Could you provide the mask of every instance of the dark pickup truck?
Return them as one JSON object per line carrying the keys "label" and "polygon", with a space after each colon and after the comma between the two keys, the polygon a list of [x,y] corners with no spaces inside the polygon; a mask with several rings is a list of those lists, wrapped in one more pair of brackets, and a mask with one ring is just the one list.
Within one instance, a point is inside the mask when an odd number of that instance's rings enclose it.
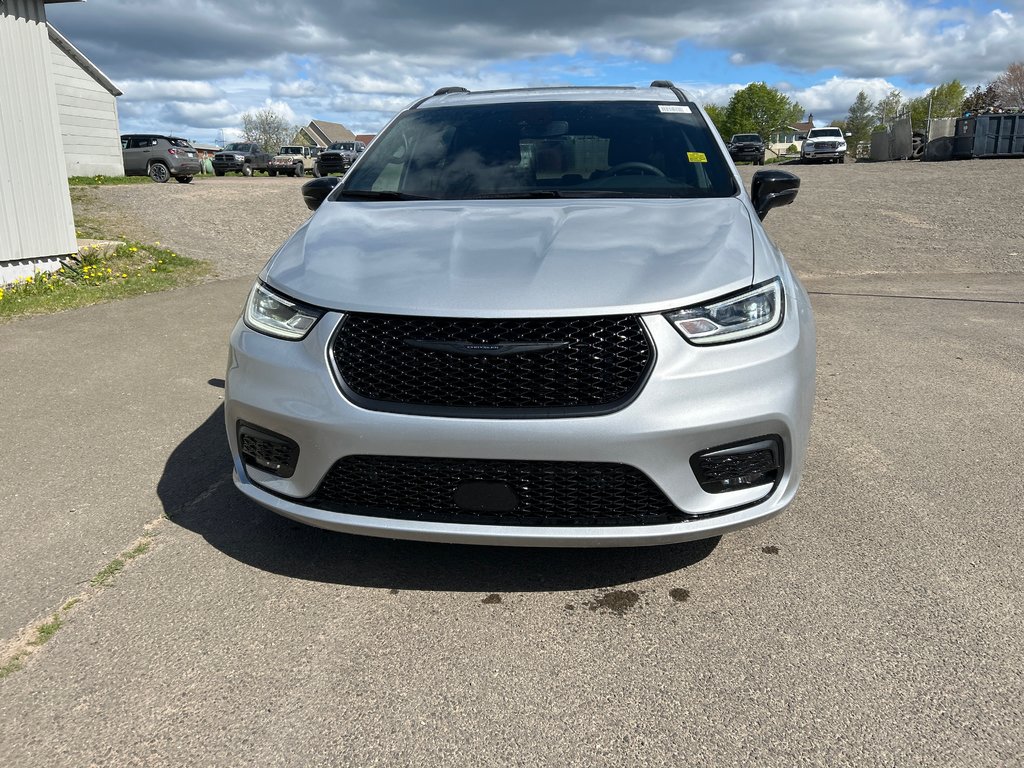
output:
{"label": "dark pickup truck", "polygon": [[765,145],[761,137],[757,134],[737,134],[732,136],[727,146],[731,157],[734,162],[749,161],[756,165],[765,165]]}
{"label": "dark pickup truck", "polygon": [[245,176],[249,176],[258,171],[269,172],[269,166],[272,155],[264,151],[260,145],[250,142],[237,142],[228,144],[222,151],[215,154],[212,160],[214,172],[217,176],[222,176],[227,172],[238,172]]}
{"label": "dark pickup truck", "polygon": [[365,150],[365,144],[360,141],[341,141],[332,143],[327,149],[320,152],[317,158],[314,173],[317,177],[325,176],[335,173],[344,174],[357,158]]}

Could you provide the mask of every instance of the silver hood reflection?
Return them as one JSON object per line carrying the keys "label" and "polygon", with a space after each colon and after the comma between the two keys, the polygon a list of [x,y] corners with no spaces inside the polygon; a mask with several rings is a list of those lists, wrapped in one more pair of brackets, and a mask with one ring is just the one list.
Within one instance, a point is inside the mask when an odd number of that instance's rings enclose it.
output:
{"label": "silver hood reflection", "polygon": [[660,311],[696,303],[751,284],[755,265],[752,226],[747,207],[737,198],[720,199],[496,201],[326,202],[281,248],[260,274],[270,285],[303,302],[332,310],[444,316],[495,316],[524,317]]}

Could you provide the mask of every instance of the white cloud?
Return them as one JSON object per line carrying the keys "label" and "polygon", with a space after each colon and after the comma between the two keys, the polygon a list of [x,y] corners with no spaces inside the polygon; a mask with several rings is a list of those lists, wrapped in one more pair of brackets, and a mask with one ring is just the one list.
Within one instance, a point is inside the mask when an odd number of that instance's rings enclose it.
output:
{"label": "white cloud", "polygon": [[[244,0],[179,0],[174,4],[139,3],[132,0],[98,0],[94,3],[49,4],[46,12],[63,32],[126,92],[119,104],[125,130],[156,130],[156,120],[195,120],[194,127],[225,126],[243,112],[270,103],[282,105],[300,123],[314,117],[337,120],[363,132],[376,131],[396,110],[440,86],[460,84],[473,90],[577,82],[639,82],[639,73],[682,71],[676,82],[685,81],[691,59],[711,50],[725,65],[718,81],[686,85],[703,102],[725,104],[744,78],[769,80],[816,114],[843,114],[861,88],[876,100],[897,81],[923,90],[956,77],[969,87],[996,77],[1011,61],[1024,60],[1024,0],[1000,0],[994,9],[965,0],[954,6],[917,0],[775,0],[767,5],[725,0],[712,4],[696,0],[590,0],[582,13],[579,4],[534,0],[486,4],[475,0],[436,0],[430,4],[387,0],[297,0],[285,6]],[[771,77],[758,76],[758,68],[768,66]],[[195,24],[181,24],[183,18],[202,19]]]}
{"label": "white cloud", "polygon": [[223,96],[223,91],[218,87],[208,82],[179,80],[162,80],[152,79],[136,80],[129,79],[118,81],[118,85],[123,92],[126,100],[137,101],[187,99],[203,101],[219,98]]}

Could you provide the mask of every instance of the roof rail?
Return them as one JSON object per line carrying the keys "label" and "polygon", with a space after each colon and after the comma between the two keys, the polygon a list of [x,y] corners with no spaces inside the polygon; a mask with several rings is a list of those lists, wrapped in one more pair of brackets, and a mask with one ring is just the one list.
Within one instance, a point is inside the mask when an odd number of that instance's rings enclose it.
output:
{"label": "roof rail", "polygon": [[454,93],[467,93],[471,92],[467,88],[459,86],[450,86],[437,89],[433,95],[438,96]]}
{"label": "roof rail", "polygon": [[670,80],[654,80],[650,85],[651,88],[666,88],[672,90],[681,101],[685,102],[689,102],[690,98]]}

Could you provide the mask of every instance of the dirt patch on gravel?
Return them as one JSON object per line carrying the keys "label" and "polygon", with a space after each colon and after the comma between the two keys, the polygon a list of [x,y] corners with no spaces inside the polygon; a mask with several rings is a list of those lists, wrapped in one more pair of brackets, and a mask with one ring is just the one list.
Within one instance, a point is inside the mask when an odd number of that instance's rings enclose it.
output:
{"label": "dirt patch on gravel", "polygon": [[[1019,184],[1024,175],[1024,158],[936,163],[907,162],[775,166],[798,174],[803,182],[795,204],[769,213],[765,227],[802,278],[854,275],[964,273],[1024,273],[1024,207]],[[76,214],[98,221],[107,233],[152,242],[157,241],[187,256],[212,262],[212,279],[256,274],[280,244],[310,215],[299,195],[303,179],[258,177],[201,178],[190,184],[156,184],[78,188]],[[742,165],[741,172],[748,184],[756,168]]]}

